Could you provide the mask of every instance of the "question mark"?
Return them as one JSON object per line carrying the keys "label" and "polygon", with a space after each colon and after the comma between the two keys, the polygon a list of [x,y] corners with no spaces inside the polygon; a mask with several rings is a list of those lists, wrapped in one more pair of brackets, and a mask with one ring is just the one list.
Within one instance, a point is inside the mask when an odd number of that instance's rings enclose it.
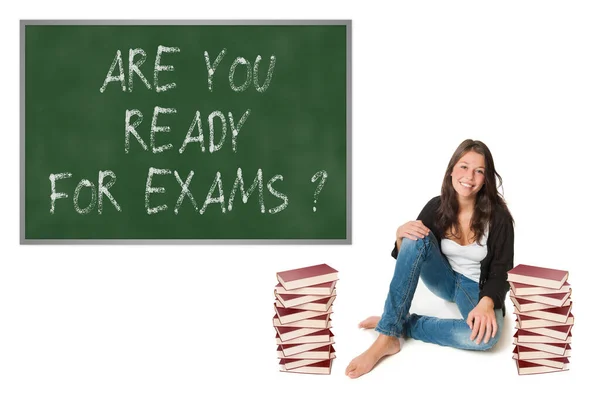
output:
{"label": "question mark", "polygon": [[313,183],[319,179],[320,177],[321,179],[315,191],[314,196],[314,200],[315,206],[313,206],[313,212],[316,212],[316,205],[318,197],[321,191],[324,186],[328,176],[326,171],[325,170],[321,170],[316,173],[312,176],[311,181]]}

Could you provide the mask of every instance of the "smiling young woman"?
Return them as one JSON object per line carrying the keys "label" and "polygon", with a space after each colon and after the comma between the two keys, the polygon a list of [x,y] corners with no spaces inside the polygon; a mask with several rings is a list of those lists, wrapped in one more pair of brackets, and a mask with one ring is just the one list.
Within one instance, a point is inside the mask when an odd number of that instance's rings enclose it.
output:
{"label": "smiling young woman", "polygon": [[[483,142],[467,139],[460,144],[449,161],[442,184],[441,195],[435,197],[427,203],[415,221],[410,221],[398,227],[392,255],[396,260],[395,269],[382,315],[367,318],[358,325],[362,328],[374,328],[379,334],[374,343],[363,353],[351,361],[346,370],[346,376],[356,378],[370,371],[382,357],[397,353],[400,349],[400,336],[468,350],[489,350],[498,342],[505,313],[504,302],[508,291],[507,272],[513,267],[514,249],[513,219],[498,189],[502,184],[501,176],[496,172],[491,152]],[[456,302],[463,319],[443,319],[409,313],[410,307],[420,277],[431,292],[446,300]]]}

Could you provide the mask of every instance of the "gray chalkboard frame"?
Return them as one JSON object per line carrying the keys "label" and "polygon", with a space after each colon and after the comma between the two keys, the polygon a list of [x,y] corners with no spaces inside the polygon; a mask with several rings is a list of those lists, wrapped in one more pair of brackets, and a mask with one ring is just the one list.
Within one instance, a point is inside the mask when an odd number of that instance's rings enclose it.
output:
{"label": "gray chalkboard frame", "polygon": [[[20,177],[20,244],[115,244],[162,244],[253,245],[257,244],[268,245],[282,244],[286,245],[293,244],[321,245],[326,244],[335,245],[339,244],[346,245],[352,244],[352,96],[352,20],[347,20],[20,20]],[[347,162],[346,169],[347,174],[346,191],[346,239],[190,239],[26,239],[25,234],[25,27],[32,25],[108,25],[256,25],[341,25],[346,26],[346,51],[347,57],[346,64],[347,68],[346,81],[347,94],[346,101],[347,152],[346,157]]]}

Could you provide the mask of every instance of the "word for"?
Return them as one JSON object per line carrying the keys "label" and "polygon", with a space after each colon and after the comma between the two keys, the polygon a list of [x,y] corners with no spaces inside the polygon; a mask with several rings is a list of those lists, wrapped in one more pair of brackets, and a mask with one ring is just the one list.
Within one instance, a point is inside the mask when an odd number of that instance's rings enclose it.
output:
{"label": "word for", "polygon": [[[103,199],[105,195],[119,212],[121,208],[109,190],[116,183],[116,174],[112,171],[108,170],[106,171],[99,171],[98,180],[98,190],[93,183],[86,179],[80,180],[74,191],[73,200],[75,210],[80,214],[88,214],[96,205],[96,198],[98,206],[98,213],[102,215],[103,207]],[[55,209],[55,204],[57,199],[68,198],[68,194],[61,192],[56,192],[56,181],[64,179],[68,179],[72,177],[72,173],[68,172],[56,174],[50,174],[49,178],[51,186],[51,195],[50,193],[51,204],[50,213],[54,215]],[[81,190],[85,188],[91,189],[91,199],[88,205],[84,208],[79,207],[79,198]],[[106,183],[103,182],[106,177],[112,178]]]}
{"label": "word for", "polygon": [[[248,108],[236,123],[232,112],[228,112],[228,118],[220,111],[214,111],[209,115],[207,119],[209,134],[209,152],[212,153],[221,149],[225,142],[227,135],[227,123],[228,121],[231,133],[232,149],[234,153],[237,151],[237,138],[242,127],[250,114],[251,110]],[[153,153],[160,153],[170,149],[174,146],[170,143],[156,146],[156,133],[167,133],[171,131],[170,126],[161,126],[157,125],[158,116],[161,114],[174,114],[178,111],[173,108],[164,108],[156,106],[154,109],[150,130],[150,146]],[[141,137],[136,129],[143,122],[143,115],[141,111],[137,109],[126,110],[125,117],[125,152],[128,153],[130,146],[130,135],[134,136],[144,150],[148,151],[148,146]],[[179,153],[183,153],[189,143],[199,143],[202,152],[205,152],[205,141],[201,121],[201,115],[199,111],[196,111],[183,142],[179,149]],[[215,119],[220,120],[221,130],[221,140],[215,145]],[[192,135],[197,128],[198,134],[197,136]],[[137,118],[132,122],[134,116]]]}
{"label": "word for", "polygon": [[[231,89],[235,92],[243,92],[253,83],[255,90],[260,93],[264,93],[269,87],[273,74],[276,61],[275,55],[271,55],[268,69],[263,84],[259,84],[259,70],[262,57],[258,54],[252,66],[245,57],[236,57],[230,66],[228,78]],[[123,91],[133,92],[134,81],[132,77],[137,76],[147,89],[152,90],[152,85],[139,68],[146,62],[147,54],[142,48],[129,49],[128,70],[128,78],[126,82],[121,50],[117,50],[116,54],[100,89],[101,94],[105,91],[110,82],[119,82]],[[176,88],[176,82],[159,85],[158,78],[160,72],[171,72],[175,70],[174,66],[161,64],[162,55],[166,53],[179,53],[181,48],[158,45],[153,72],[153,83],[154,89],[158,94]],[[207,82],[209,91],[213,92],[213,79],[219,65],[226,54],[227,50],[225,47],[211,63],[208,51],[203,52],[207,70]],[[234,78],[239,66],[246,66],[246,76],[242,84],[236,84]],[[117,76],[114,72],[117,66],[119,71]]]}
{"label": "word for", "polygon": [[[258,200],[261,214],[267,212],[264,203],[264,185],[262,169],[258,169],[252,184],[246,190],[243,178],[242,168],[238,168],[236,177],[229,195],[229,199],[226,206],[221,175],[218,170],[201,208],[199,208],[198,204],[190,190],[190,186],[194,173],[193,169],[189,172],[184,182],[177,170],[159,169],[150,166],[147,177],[145,192],[145,208],[148,215],[156,214],[168,210],[168,204],[162,204],[151,207],[151,196],[166,193],[166,188],[154,185],[152,180],[161,175],[173,175],[181,188],[179,196],[173,209],[174,214],[178,214],[184,200],[189,199],[195,211],[203,215],[210,204],[219,204],[222,212],[232,211],[238,189],[242,200],[245,205],[254,191],[258,190]],[[80,180],[73,193],[73,203],[75,211],[80,214],[88,214],[97,206],[98,213],[103,214],[103,200],[105,195],[119,213],[122,209],[109,190],[116,183],[116,176],[114,172],[109,170],[105,171],[99,171],[97,187],[87,179]],[[50,198],[51,202],[50,214],[55,214],[56,200],[69,198],[68,194],[64,192],[57,192],[56,186],[57,181],[71,178],[73,173],[67,172],[49,175],[51,190]],[[288,197],[274,188],[273,184],[279,180],[283,181],[283,176],[275,175],[267,182],[266,186],[269,193],[282,201],[279,205],[268,210],[268,214],[275,214],[284,210],[288,204]],[[90,189],[91,198],[85,207],[81,207],[79,199],[82,189]],[[106,177],[110,178],[109,182],[105,182]]]}

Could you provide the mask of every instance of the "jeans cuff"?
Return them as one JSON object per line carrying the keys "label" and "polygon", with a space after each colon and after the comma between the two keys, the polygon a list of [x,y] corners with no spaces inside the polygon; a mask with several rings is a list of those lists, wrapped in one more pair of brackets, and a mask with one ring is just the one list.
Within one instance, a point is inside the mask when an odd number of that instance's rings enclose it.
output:
{"label": "jeans cuff", "polygon": [[401,332],[397,332],[394,328],[390,330],[381,328],[380,329],[379,324],[374,330],[379,333],[384,335],[399,338],[401,338],[402,334]]}

